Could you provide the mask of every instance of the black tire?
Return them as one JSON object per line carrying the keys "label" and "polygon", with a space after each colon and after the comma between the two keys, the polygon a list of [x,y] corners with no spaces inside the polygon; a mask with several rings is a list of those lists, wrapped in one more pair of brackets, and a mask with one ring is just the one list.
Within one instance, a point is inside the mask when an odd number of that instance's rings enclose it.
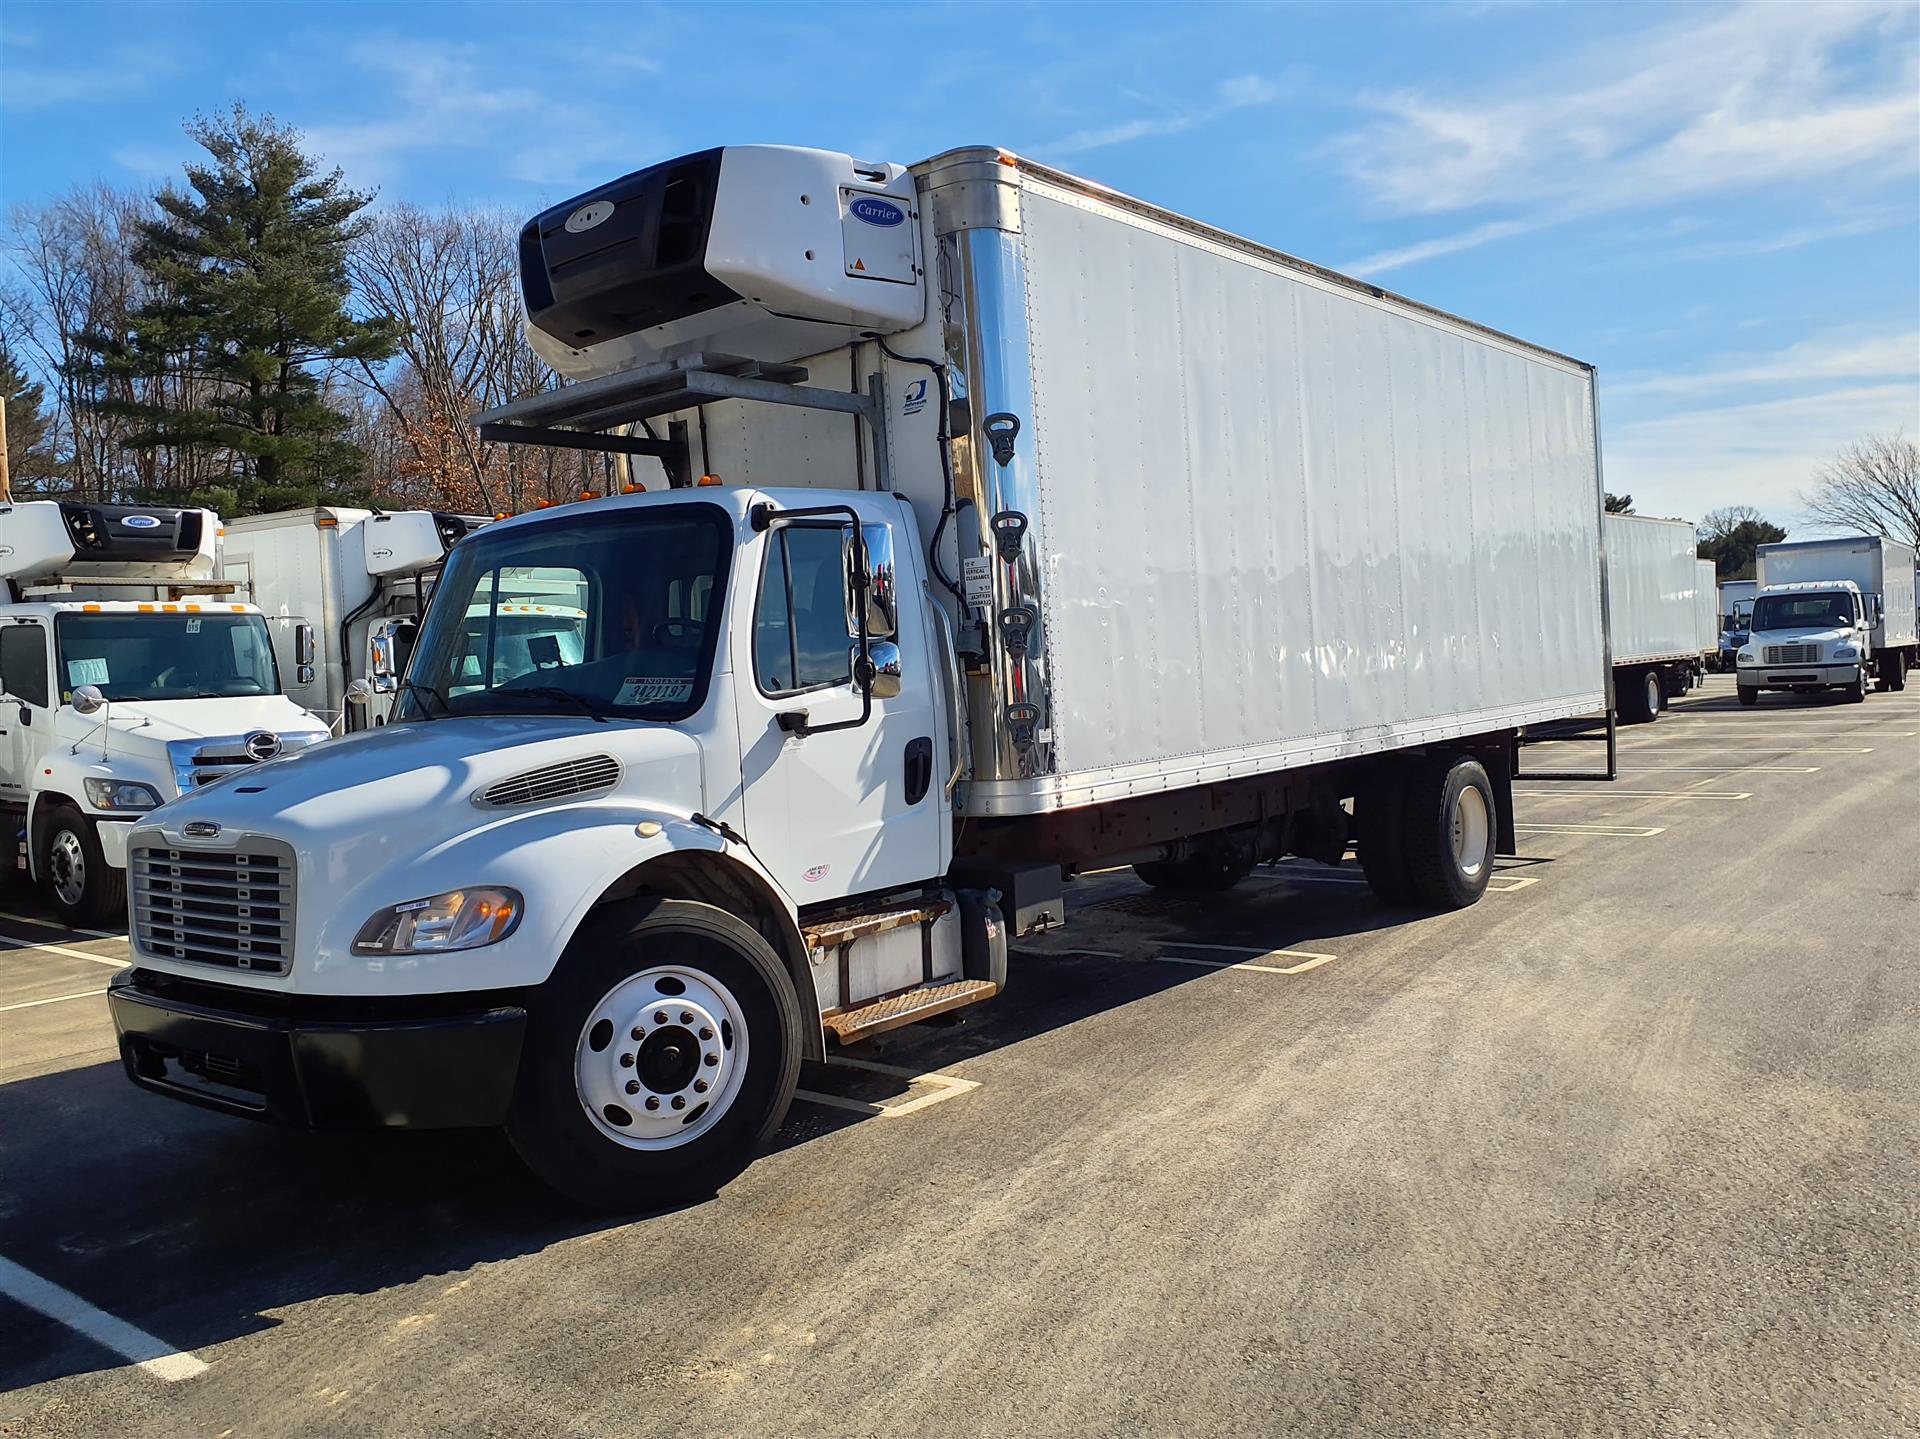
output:
{"label": "black tire", "polygon": [[[125,871],[112,868],[106,861],[94,824],[75,808],[55,803],[35,815],[35,859],[43,900],[69,925],[124,924],[127,919],[127,884]],[[76,862],[79,869],[77,890],[70,882]]]}
{"label": "black tire", "polygon": [[1361,868],[1376,897],[1392,907],[1413,905],[1417,898],[1405,851],[1405,769],[1398,765],[1387,766],[1355,799],[1356,847]]}
{"label": "black tire", "polygon": [[[783,1123],[797,1083],[802,1043],[799,1003],[785,968],[765,938],[741,920],[715,907],[685,900],[645,900],[610,907],[583,923],[531,1009],[506,1133],[525,1164],[548,1185],[586,1207],[626,1213],[706,1198],[744,1169]],[[592,1040],[586,1026],[595,1009],[621,982],[664,963],[712,977],[737,1000],[745,1022],[747,1062],[729,1107],[698,1137],[672,1148],[636,1149],[612,1139],[587,1112],[576,1085],[576,1049]],[[702,1104],[686,1116],[693,1123]]]}
{"label": "black tire", "polygon": [[1894,652],[1884,656],[1880,666],[1883,677],[1883,688],[1889,692],[1898,692],[1904,690],[1906,683],[1906,658],[1903,652]]}
{"label": "black tire", "polygon": [[1657,671],[1649,669],[1634,673],[1624,686],[1616,684],[1619,722],[1623,724],[1640,724],[1654,722],[1663,702],[1664,689]]}
{"label": "black tire", "polygon": [[1758,704],[1760,696],[1760,691],[1757,687],[1739,686],[1737,692],[1739,702],[1742,706],[1751,707]]}
{"label": "black tire", "polygon": [[1845,687],[1842,692],[1846,703],[1851,704],[1863,703],[1867,696],[1867,685],[1864,675],[1850,685]]}
{"label": "black tire", "polygon": [[[1460,755],[1433,755],[1415,767],[1406,786],[1404,844],[1407,868],[1415,894],[1424,903],[1442,909],[1461,909],[1476,903],[1486,890],[1492,872],[1499,825],[1492,784],[1480,762]],[[1455,833],[1457,824],[1470,841],[1476,827],[1481,831],[1466,856],[1456,857]],[[1477,807],[1465,792],[1478,791]]]}

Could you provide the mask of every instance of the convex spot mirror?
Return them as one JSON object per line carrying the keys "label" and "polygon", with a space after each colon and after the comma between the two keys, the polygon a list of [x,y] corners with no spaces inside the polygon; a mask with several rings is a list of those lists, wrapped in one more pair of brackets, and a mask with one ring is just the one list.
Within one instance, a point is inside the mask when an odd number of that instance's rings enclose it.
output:
{"label": "convex spot mirror", "polygon": [[864,663],[855,646],[850,656],[856,687],[870,686],[870,695],[876,699],[892,698],[900,694],[902,687],[901,659],[899,646],[889,641],[869,641]]}
{"label": "convex spot mirror", "polygon": [[82,715],[92,715],[102,709],[106,702],[102,691],[96,685],[88,684],[80,687],[72,692],[71,703],[76,712]]}
{"label": "convex spot mirror", "polygon": [[355,679],[348,686],[345,692],[346,703],[363,706],[369,702],[374,692],[373,687],[364,679]]}

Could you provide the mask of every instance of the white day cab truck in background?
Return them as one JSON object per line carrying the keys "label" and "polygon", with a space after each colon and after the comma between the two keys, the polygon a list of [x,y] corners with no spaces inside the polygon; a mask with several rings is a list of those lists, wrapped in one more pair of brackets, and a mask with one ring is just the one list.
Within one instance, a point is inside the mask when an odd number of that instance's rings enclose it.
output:
{"label": "white day cab truck in background", "polygon": [[1914,550],[1879,536],[1850,536],[1759,546],[1750,631],[1737,656],[1738,697],[1742,704],[1755,705],[1764,690],[1784,690],[1805,694],[1837,689],[1851,702],[1864,702],[1870,684],[1883,690],[1904,690],[1907,672],[1920,663],[1916,639]]}
{"label": "white day cab truck in background", "polygon": [[[454,547],[415,646],[394,720],[169,807],[133,833],[132,855],[159,883],[134,896],[131,969],[111,993],[127,1071],[139,1086],[232,1113],[303,1125],[501,1125],[534,1171],[583,1202],[626,1209],[712,1191],[780,1125],[803,1057],[990,998],[1006,986],[1008,939],[1062,924],[1064,875],[1123,862],[1170,891],[1217,891],[1286,853],[1340,863],[1351,839],[1375,890],[1391,904],[1450,909],[1477,901],[1512,836],[1510,765],[1519,729],[1607,705],[1598,453],[1590,367],[996,150],[958,150],[910,168],[811,150],[747,147],[706,151],[635,173],[537,216],[519,238],[532,340],[577,383],[477,418],[490,439],[625,453],[648,491],[495,522]],[[517,607],[572,596],[570,623],[521,635]],[[223,938],[245,902],[253,941],[243,953]]]}
{"label": "white day cab truck in background", "polygon": [[1737,670],[1737,652],[1746,642],[1753,600],[1759,587],[1756,580],[1733,580],[1719,582],[1720,640],[1720,670],[1731,674]]}
{"label": "white day cab truck in background", "polygon": [[1654,721],[1669,700],[1693,688],[1718,650],[1717,596],[1712,562],[1698,559],[1696,528],[1687,521],[1608,513],[1604,520],[1608,588],[1608,631],[1618,714],[1622,724]]}
{"label": "white day cab truck in background", "polygon": [[[259,514],[227,522],[222,574],[267,615],[290,697],[341,729],[370,728],[385,723],[391,712],[396,681],[433,583],[452,545],[485,522],[483,517],[420,510],[387,512],[339,506]],[[293,651],[306,627],[316,636],[316,660],[307,679],[297,678]],[[365,705],[348,704],[349,687],[356,678],[368,681]]]}
{"label": "white day cab truck in background", "polygon": [[[126,912],[127,833],[140,814],[201,785],[326,737],[323,724],[284,695],[265,619],[218,578],[221,521],[207,510],[32,501],[0,508],[0,805],[11,873],[30,875],[62,917],[73,923],[120,922]],[[312,663],[312,635],[295,635],[296,664]]]}

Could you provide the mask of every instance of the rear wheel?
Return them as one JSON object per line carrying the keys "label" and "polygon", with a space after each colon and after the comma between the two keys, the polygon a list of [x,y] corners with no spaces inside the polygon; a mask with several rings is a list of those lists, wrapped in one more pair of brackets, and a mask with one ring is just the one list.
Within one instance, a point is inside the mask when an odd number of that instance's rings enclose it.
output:
{"label": "rear wheel", "polygon": [[759,932],[722,910],[689,901],[665,900],[615,906],[583,925],[533,1007],[506,1131],[527,1166],[553,1188],[595,1209],[630,1211],[706,1197],[745,1168],[785,1118],[797,1081],[801,1042],[798,1000],[779,958]]}
{"label": "rear wheel", "polygon": [[75,924],[122,922],[126,919],[127,892],[125,872],[108,865],[92,822],[68,805],[54,805],[38,820],[38,870],[45,899],[67,923]]}
{"label": "rear wheel", "polygon": [[1664,701],[1662,681],[1657,670],[1648,669],[1636,673],[1621,689],[1618,696],[1618,709],[1620,721],[1627,724],[1649,723],[1656,719]]}
{"label": "rear wheel", "polygon": [[1480,762],[1455,755],[1435,755],[1416,768],[1405,793],[1405,854],[1414,892],[1421,901],[1440,908],[1459,909],[1475,903],[1485,891],[1491,875],[1498,824],[1492,784]]}
{"label": "rear wheel", "polygon": [[1904,690],[1906,684],[1907,662],[1904,652],[1897,652],[1885,655],[1881,665],[1885,690],[1896,692]]}

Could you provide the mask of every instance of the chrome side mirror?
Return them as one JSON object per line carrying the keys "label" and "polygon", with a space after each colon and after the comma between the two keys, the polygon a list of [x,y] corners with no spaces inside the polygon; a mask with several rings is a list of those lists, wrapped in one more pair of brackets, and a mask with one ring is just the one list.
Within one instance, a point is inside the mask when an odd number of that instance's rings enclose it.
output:
{"label": "chrome side mirror", "polygon": [[394,672],[394,649],[391,631],[382,630],[374,632],[370,642],[370,670],[376,679],[393,677]]}
{"label": "chrome side mirror", "polygon": [[365,679],[355,679],[347,686],[344,698],[349,705],[367,705],[375,692],[373,686]]}
{"label": "chrome side mirror", "polygon": [[300,683],[311,683],[311,671],[316,655],[316,634],[314,626],[309,623],[300,623],[294,627],[294,654],[296,667],[309,672]]}
{"label": "chrome side mirror", "polygon": [[296,665],[296,683],[303,686],[314,684],[316,673],[315,666],[309,663]]}
{"label": "chrome side mirror", "polygon": [[72,692],[71,703],[76,712],[84,716],[90,716],[101,710],[106,702],[104,695],[96,685],[88,684],[80,687]]}
{"label": "chrome side mirror", "polygon": [[867,582],[863,587],[852,578],[853,548],[850,538],[847,547],[849,574],[848,634],[853,635],[859,632],[858,616],[854,608],[864,593],[866,609],[866,631],[869,639],[891,640],[898,632],[898,611],[893,534],[890,526],[883,523],[862,525],[862,536],[867,556]]}
{"label": "chrome side mirror", "polygon": [[869,641],[865,658],[861,657],[856,649],[850,657],[856,684],[865,689],[875,699],[891,698],[900,694],[902,687],[901,657],[898,645],[887,641]]}

